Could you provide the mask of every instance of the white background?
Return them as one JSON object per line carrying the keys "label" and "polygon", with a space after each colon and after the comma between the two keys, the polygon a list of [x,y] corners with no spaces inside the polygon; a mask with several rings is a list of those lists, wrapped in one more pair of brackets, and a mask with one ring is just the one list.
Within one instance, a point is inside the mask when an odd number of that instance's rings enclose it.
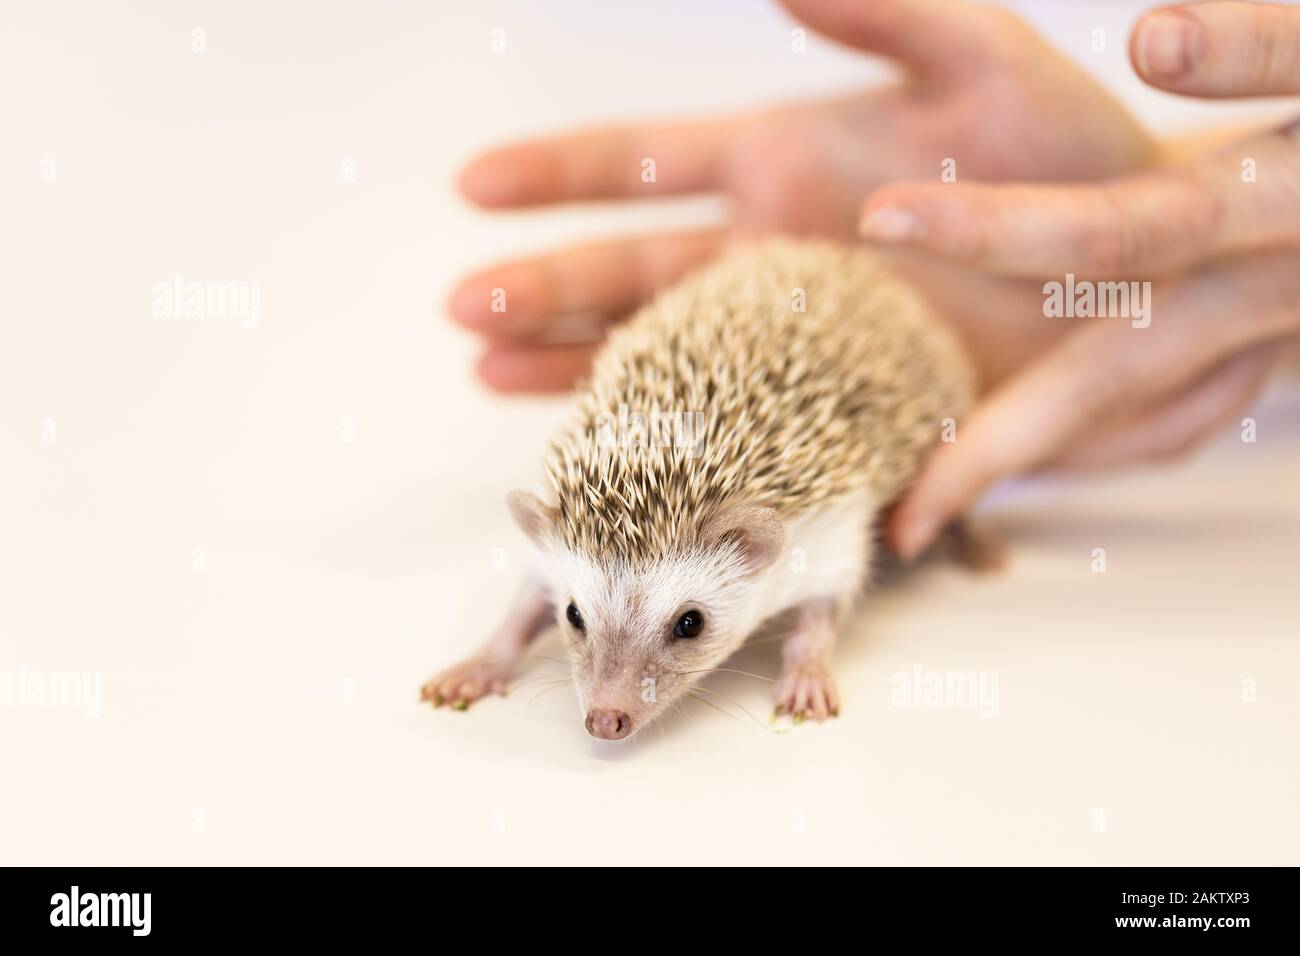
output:
{"label": "white background", "polygon": [[[1296,863],[1300,857],[1297,773],[1300,401],[1281,391],[1259,415],[1258,443],[1226,438],[1190,466],[1062,485],[1025,485],[998,495],[986,518],[1012,545],[1012,570],[991,582],[933,566],[869,597],[837,657],[845,714],[829,726],[767,729],[768,685],[738,677],[709,682],[732,716],[695,705],[624,747],[588,739],[569,691],[526,688],[462,714],[417,707],[416,688],[429,673],[473,649],[495,623],[524,569],[525,551],[500,502],[508,489],[535,484],[542,447],[563,403],[492,398],[470,376],[475,344],[445,321],[441,302],[464,269],[559,241],[716,217],[715,200],[527,215],[483,216],[460,204],[449,185],[459,162],[490,143],[583,122],[718,111],[844,89],[890,72],[813,38],[805,56],[791,56],[785,15],[758,2],[587,3],[10,3],[0,35],[0,291],[5,309],[0,380],[0,671],[102,671],[105,713],[0,707],[0,863],[474,862]],[[1141,3],[1020,3],[1032,20],[1158,128],[1170,131],[1243,118],[1241,105],[1186,103],[1141,87],[1126,62],[1126,31]],[[174,276],[261,283],[261,324],[153,318],[151,289]],[[890,674],[924,669],[998,673],[999,715],[890,707]],[[774,645],[748,650],[740,667],[774,675]],[[527,677],[563,675],[552,661],[534,660]],[[1108,53],[1089,52],[1094,28],[1108,31]],[[507,30],[507,52],[489,52],[495,27]],[[206,30],[208,53],[190,52],[193,29]],[[1107,573],[1090,571],[1096,547],[1107,549]],[[357,182],[340,181],[344,161],[356,161]]]}

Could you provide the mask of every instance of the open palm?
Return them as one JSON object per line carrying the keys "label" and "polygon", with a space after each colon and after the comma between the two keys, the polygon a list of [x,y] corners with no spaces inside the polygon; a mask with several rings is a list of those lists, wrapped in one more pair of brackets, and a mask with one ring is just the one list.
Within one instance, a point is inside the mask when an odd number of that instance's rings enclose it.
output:
{"label": "open palm", "polygon": [[[896,85],[825,101],[702,121],[588,130],[497,149],[474,160],[462,172],[460,187],[469,200],[489,208],[518,208],[597,199],[622,200],[700,192],[724,192],[732,198],[736,218],[730,229],[660,235],[588,245],[503,264],[462,280],[450,299],[452,317],[489,340],[478,370],[489,386],[510,391],[565,389],[587,369],[598,342],[555,341],[566,317],[585,313],[616,322],[657,290],[715,254],[731,232],[778,231],[852,239],[861,203],[871,191],[894,179],[938,178],[945,165],[962,180],[1093,180],[1147,166],[1156,154],[1152,143],[1128,114],[1086,75],[1011,14],[995,8],[930,0],[785,0],[785,6],[812,29],[863,51],[889,56],[907,68],[907,77]],[[972,312],[975,297],[960,271],[933,276],[933,264],[911,263],[936,291],[939,305],[959,326],[970,325],[985,343],[1007,310],[995,300]],[[993,347],[976,356],[987,379],[1007,371],[983,363],[1016,363],[1040,344],[1016,332],[1013,352]],[[508,310],[493,311],[493,289],[506,289]],[[655,160],[655,182],[642,181],[644,159]]]}

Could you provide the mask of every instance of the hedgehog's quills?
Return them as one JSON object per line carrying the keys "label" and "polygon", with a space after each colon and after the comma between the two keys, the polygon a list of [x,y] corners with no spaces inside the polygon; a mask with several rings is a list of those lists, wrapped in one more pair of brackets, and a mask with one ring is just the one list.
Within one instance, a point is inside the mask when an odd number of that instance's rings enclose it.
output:
{"label": "hedgehog's quills", "polygon": [[765,619],[794,608],[794,628],[783,644],[783,674],[776,684],[777,712],[822,720],[839,712],[839,696],[828,670],[838,620],[862,587],[870,562],[873,519],[912,481],[927,450],[963,415],[972,395],[972,373],[952,333],[932,316],[920,297],[865,251],[812,241],[773,240],[740,246],[655,299],[613,335],[598,359],[571,426],[554,442],[546,464],[551,502],[517,491],[508,500],[515,518],[542,554],[537,575],[484,652],[426,683],[424,698],[466,703],[503,686],[523,649],[557,613],[588,732],[603,738],[624,738],[644,726],[736,650]]}

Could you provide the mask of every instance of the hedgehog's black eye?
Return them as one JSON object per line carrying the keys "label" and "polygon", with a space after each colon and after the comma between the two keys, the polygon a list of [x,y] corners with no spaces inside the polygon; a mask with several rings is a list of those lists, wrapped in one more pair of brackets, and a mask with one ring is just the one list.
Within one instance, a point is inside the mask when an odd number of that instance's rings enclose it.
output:
{"label": "hedgehog's black eye", "polygon": [[692,610],[683,614],[676,623],[673,633],[676,638],[694,638],[700,633],[703,627],[703,617],[698,611]]}
{"label": "hedgehog's black eye", "polygon": [[582,617],[575,604],[570,603],[566,610],[566,617],[569,623],[576,629],[580,631],[585,631],[585,625]]}

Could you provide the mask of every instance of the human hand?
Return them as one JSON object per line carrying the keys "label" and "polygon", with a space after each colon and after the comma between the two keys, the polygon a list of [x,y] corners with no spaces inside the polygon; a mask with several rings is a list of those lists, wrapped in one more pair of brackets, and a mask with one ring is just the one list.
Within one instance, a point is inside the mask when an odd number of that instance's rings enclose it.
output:
{"label": "human hand", "polygon": [[[1113,464],[1184,453],[1241,413],[1257,393],[1284,343],[1300,334],[1300,122],[1178,168],[1121,177],[1098,184],[1068,186],[902,183],[880,190],[864,205],[863,232],[881,242],[924,250],[994,275],[1061,282],[1071,273],[1079,280],[1152,280],[1149,327],[1120,318],[1094,319],[1073,332],[990,395],[958,429],[957,441],[939,446],[891,519],[890,537],[905,559],[918,555],[947,521],[965,511],[988,486],[1002,477],[1042,467]],[[1142,78],[1168,90],[1214,96],[1300,93],[1300,9],[1240,3],[1211,3],[1149,12],[1135,27],[1130,55]],[[1087,321],[1042,317],[1041,322]]]}
{"label": "human hand", "polygon": [[[907,78],[895,85],[820,102],[709,120],[590,130],[498,149],[473,160],[461,173],[460,189],[472,201],[487,208],[510,209],[598,199],[629,199],[712,191],[728,193],[736,211],[735,231],[785,231],[851,239],[861,198],[886,181],[937,174],[947,157],[960,157],[959,176],[988,180],[1087,180],[1143,167],[1153,160],[1154,145],[1123,109],[1086,75],[1014,16],[995,7],[931,0],[783,0],[788,9],[811,28],[857,49],[890,57],[908,68]],[[594,313],[606,324],[619,320],[659,289],[716,254],[730,230],[713,230],[592,244],[501,265],[462,280],[450,298],[453,319],[488,339],[478,372],[488,385],[507,392],[564,389],[586,370],[598,343],[554,341],[567,316]],[[936,289],[950,289],[953,303],[988,302],[968,295],[961,275],[933,276]],[[656,160],[657,183],[643,183],[639,176],[645,156]],[[490,310],[494,288],[507,289],[508,312]],[[989,361],[1007,364],[1005,351],[989,352]],[[1037,327],[1016,341],[1044,337]],[[978,328],[991,311],[969,317]],[[930,278],[935,266],[918,264]]]}

